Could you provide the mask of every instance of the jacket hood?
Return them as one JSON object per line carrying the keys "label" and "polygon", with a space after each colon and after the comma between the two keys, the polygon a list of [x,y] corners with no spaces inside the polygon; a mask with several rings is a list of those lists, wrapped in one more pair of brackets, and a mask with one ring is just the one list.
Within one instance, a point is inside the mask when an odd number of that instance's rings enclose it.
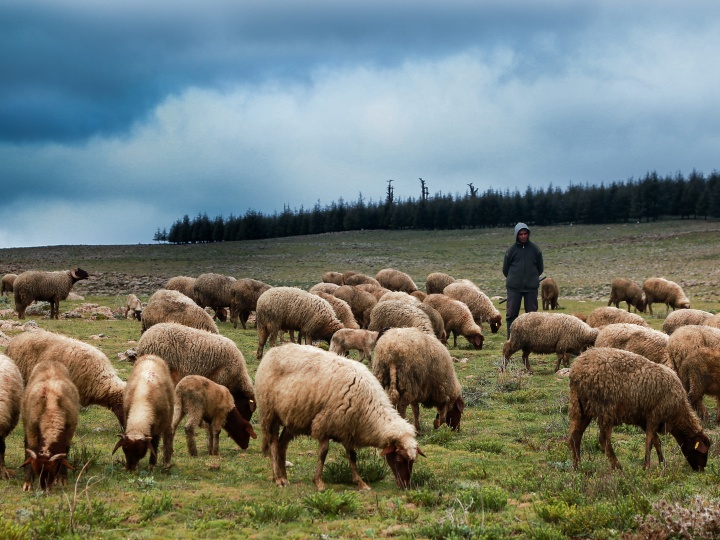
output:
{"label": "jacket hood", "polygon": [[517,223],[514,229],[514,238],[516,242],[517,240],[517,236],[520,231],[520,230],[524,229],[528,230],[528,239],[530,235],[530,230],[528,226],[524,223],[520,222],[518,223]]}

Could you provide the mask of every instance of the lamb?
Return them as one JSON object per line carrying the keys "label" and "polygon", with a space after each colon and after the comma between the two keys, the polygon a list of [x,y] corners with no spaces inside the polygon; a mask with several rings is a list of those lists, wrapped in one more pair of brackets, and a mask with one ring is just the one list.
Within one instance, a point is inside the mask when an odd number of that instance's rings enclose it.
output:
{"label": "lamb", "polygon": [[436,335],[431,321],[427,313],[417,306],[400,301],[387,301],[378,303],[371,312],[368,330],[375,331],[379,331],[386,328],[409,327],[415,327],[427,334]]}
{"label": "lamb", "polygon": [[5,455],[6,447],[5,440],[17,425],[19,420],[23,395],[23,381],[21,373],[10,357],[0,354],[0,478],[9,479],[10,475],[5,463]]}
{"label": "lamb", "polygon": [[199,375],[189,375],[182,378],[175,388],[174,412],[172,422],[173,438],[181,420],[187,415],[185,427],[186,440],[189,454],[196,458],[198,454],[195,439],[195,428],[205,424],[208,434],[208,455],[219,455],[219,434],[223,427],[230,437],[243,449],[248,448],[248,436],[256,440],[257,436],[250,423],[241,416],[234,403],[233,397],[227,388]]}
{"label": "lamb", "polygon": [[471,312],[476,323],[481,326],[483,322],[489,322],[491,333],[497,333],[502,324],[502,317],[499,311],[495,307],[489,297],[474,285],[463,282],[457,281],[447,286],[443,291],[443,294],[449,297],[462,302],[467,305]]}
{"label": "lamb", "polygon": [[177,276],[169,279],[164,285],[164,289],[178,291],[190,298],[194,300],[193,293],[196,278],[185,276]]}
{"label": "lamb", "polygon": [[360,329],[343,328],[335,332],[331,340],[329,351],[341,356],[346,356],[350,350],[357,350],[359,354],[359,361],[361,362],[367,358],[370,363],[372,360],[372,353],[375,348],[378,339],[382,331],[375,331]]}
{"label": "lamb", "polygon": [[396,328],[386,331],[376,345],[373,366],[373,373],[387,391],[391,402],[404,419],[408,404],[413,410],[415,431],[420,432],[419,411],[420,404],[427,408],[434,407],[438,410],[433,425],[435,430],[444,422],[454,430],[458,430],[465,405],[461,395],[462,389],[456,375],[452,358],[446,347],[437,340],[415,328]]}
{"label": "lamb", "polygon": [[257,360],[262,360],[264,346],[269,337],[273,345],[279,330],[297,330],[304,336],[307,344],[314,340],[324,340],[329,343],[333,334],[343,326],[342,322],[336,316],[331,305],[324,299],[297,288],[289,287],[276,287],[270,289],[261,295],[257,302],[256,321],[258,336]]}
{"label": "lamb", "polygon": [[425,288],[427,294],[438,294],[443,293],[443,289],[456,280],[448,274],[440,272],[435,272],[428,275],[426,279]]}
{"label": "lamb", "polygon": [[587,324],[592,327],[597,328],[610,324],[619,323],[630,323],[645,327],[649,327],[649,325],[640,315],[634,314],[619,308],[611,307],[599,307],[592,311],[587,318]]}
{"label": "lamb", "polygon": [[233,284],[237,281],[234,277],[213,273],[205,273],[196,278],[193,290],[193,298],[200,307],[208,307],[212,308],[217,318],[223,323],[226,319],[226,312],[224,308],[231,305],[231,291]]}
{"label": "lamb", "polygon": [[666,304],[666,315],[669,311],[670,307],[677,309],[685,309],[690,308],[690,302],[679,284],[663,278],[648,278],[643,284],[643,290],[645,295],[646,303],[651,315],[653,315],[652,305],[655,301]]}
{"label": "lamb", "polygon": [[334,295],[322,292],[317,292],[316,295],[325,300],[330,304],[337,317],[346,329],[359,329],[360,327],[356,320],[348,303],[341,299],[334,296]]}
{"label": "lamb", "polygon": [[541,354],[557,353],[556,371],[558,371],[561,362],[569,366],[569,355],[578,355],[583,351],[594,344],[599,333],[599,329],[591,327],[578,318],[571,315],[557,313],[535,312],[521,314],[513,323],[510,337],[503,346],[503,363],[500,370],[504,371],[506,365],[513,353],[519,350],[523,351],[522,359],[528,372],[532,373],[529,362],[529,356],[531,352]]}
{"label": "lamb", "polygon": [[131,312],[133,313],[133,319],[140,321],[143,307],[142,308],[142,303],[136,295],[131,293],[127,296],[125,308],[124,318],[127,319],[128,313]]}
{"label": "lamb", "polygon": [[363,364],[308,345],[284,344],[269,351],[256,373],[256,384],[262,436],[262,451],[270,456],[275,484],[282,487],[287,486],[286,459],[287,448],[291,440],[298,435],[307,435],[319,441],[318,461],[313,480],[319,491],[325,487],[321,478],[330,440],[340,442],[346,450],[351,467],[353,480],[361,491],[370,489],[360,476],[356,461],[356,449],[366,447],[380,448],[394,474],[396,483],[401,488],[409,487],[413,465],[419,454],[424,455],[418,447],[413,426],[403,419],[393,407],[379,382]]}
{"label": "lamb", "polygon": [[15,279],[13,286],[15,306],[19,319],[24,319],[27,307],[35,301],[49,301],[51,309],[50,318],[58,319],[60,301],[67,298],[74,284],[80,280],[86,279],[90,276],[86,271],[80,268],[76,268],[72,270],[52,272],[30,270],[22,273]]}
{"label": "lamb", "polygon": [[1,290],[0,294],[8,296],[13,292],[13,288],[14,282],[18,275],[13,273],[8,273],[3,276],[1,284]]}
{"label": "lamb", "polygon": [[125,468],[130,472],[136,469],[140,461],[150,449],[149,463],[152,468],[156,465],[158,448],[161,436],[163,444],[163,467],[169,467],[173,452],[173,434],[172,423],[174,404],[174,385],[168,366],[164,360],[156,355],[140,355],[135,362],[128,379],[123,401],[125,416],[125,432],[121,435],[112,453],[113,455],[121,447],[126,458]]}
{"label": "lamb", "polygon": [[383,287],[374,277],[370,276],[360,273],[353,273],[347,277],[343,277],[343,285],[347,285],[352,286],[362,284],[371,284],[377,287]]}
{"label": "lamb", "polygon": [[176,290],[159,289],[150,298],[141,316],[141,333],[145,333],[153,325],[166,322],[172,322],[218,334],[219,330],[212,316],[188,297]]}
{"label": "lamb", "polygon": [[558,309],[559,288],[555,278],[547,277],[542,280],[541,287],[541,295],[543,310],[554,310]]}
{"label": "lamb", "polygon": [[247,322],[251,312],[255,311],[258,298],[266,291],[272,287],[261,281],[249,278],[243,278],[232,283],[230,291],[230,320],[233,324],[233,328],[237,328],[237,322],[239,317],[243,329],[247,328]]}
{"label": "lamb", "polygon": [[636,311],[645,312],[646,304],[644,294],[642,288],[635,282],[625,278],[615,278],[611,284],[611,291],[608,306],[614,304],[617,309],[621,301],[627,302],[627,310],[630,311],[630,307],[633,305]]}
{"label": "lamb", "polygon": [[25,472],[24,491],[32,491],[35,477],[39,477],[41,490],[49,491],[56,480],[61,486],[66,483],[68,468],[73,469],[66,458],[77,427],[80,404],[78,391],[70,378],[67,367],[55,361],[42,361],[35,365],[28,379],[22,403],[22,417],[25,434],[24,443],[28,456],[23,465]]}
{"label": "lamb", "polygon": [[322,282],[326,283],[335,284],[339,286],[343,284],[343,274],[339,272],[329,271],[322,274]]}
{"label": "lamb", "polygon": [[668,335],[660,331],[630,323],[615,323],[602,327],[595,342],[595,347],[611,347],[630,351],[643,356],[656,363],[667,364],[667,351]]}
{"label": "lamb", "polygon": [[176,384],[186,375],[202,375],[228,388],[242,417],[249,422],[255,407],[255,394],[251,378],[248,373],[244,357],[233,341],[227,337],[175,323],[160,323],[152,327],[141,336],[136,349],[137,355],[154,354],[161,357],[167,362],[173,380]]}
{"label": "lamb", "polygon": [[669,336],[667,348],[668,361],[668,365],[674,369],[676,373],[680,373],[680,369],[685,359],[689,356],[696,353],[701,347],[706,347],[720,350],[720,329],[702,325],[688,325],[680,327]]}
{"label": "lamb", "polygon": [[677,329],[682,326],[691,325],[700,325],[707,324],[713,327],[713,324],[708,324],[713,316],[712,313],[703,310],[687,308],[669,313],[663,322],[662,328],[665,333],[670,335]]}
{"label": "lamb", "polygon": [[464,303],[441,294],[429,294],[424,301],[424,303],[437,310],[443,318],[445,325],[445,332],[448,337],[453,333],[453,341],[454,347],[457,347],[457,334],[462,335],[477,349],[482,349],[484,338],[481,327],[475,322],[469,308]]}
{"label": "lamb", "polygon": [[333,295],[343,300],[349,304],[356,319],[361,328],[367,328],[369,323],[371,311],[377,303],[377,299],[373,294],[355,287],[347,285],[343,285],[333,292]]}
{"label": "lamb", "polygon": [[419,289],[408,274],[392,268],[381,269],[374,278],[384,287],[392,291],[402,291],[409,294]]}
{"label": "lamb", "polygon": [[599,442],[610,462],[611,468],[621,468],[611,444],[612,428],[617,425],[626,424],[640,426],[645,432],[645,448],[644,467],[649,468],[651,447],[655,447],[660,464],[664,462],[658,432],[669,432],[676,440],[691,467],[695,470],[703,470],[707,462],[708,452],[711,443],[689,403],[682,385],[676,374],[666,366],[655,363],[635,353],[611,348],[598,347],[589,350],[578,357],[570,370],[570,402],[569,406],[570,426],[568,443],[573,455],[573,464],[576,469],[579,465],[581,440],[584,432],[593,418],[597,419],[600,433]]}
{"label": "lamb", "polygon": [[25,381],[27,381],[35,365],[46,360],[55,360],[64,364],[68,370],[72,381],[79,393],[81,406],[98,405],[108,408],[117,418],[121,426],[124,426],[123,395],[126,383],[121,380],[112,364],[105,354],[98,349],[79,340],[46,331],[35,331],[21,334],[14,337],[7,346],[6,353],[17,365]]}

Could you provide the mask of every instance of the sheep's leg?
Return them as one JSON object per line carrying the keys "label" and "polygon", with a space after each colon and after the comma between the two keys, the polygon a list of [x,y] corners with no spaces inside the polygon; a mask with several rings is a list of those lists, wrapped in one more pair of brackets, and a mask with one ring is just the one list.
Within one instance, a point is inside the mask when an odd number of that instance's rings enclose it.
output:
{"label": "sheep's leg", "polygon": [[411,403],[411,408],[413,413],[414,419],[414,426],[416,430],[418,433],[421,431],[419,417],[420,419],[420,415],[419,404],[417,403]]}
{"label": "sheep's leg", "polygon": [[208,426],[208,450],[210,455],[219,455],[219,438],[222,427],[222,419],[217,420],[215,418]]}
{"label": "sheep's leg", "polygon": [[260,360],[262,359],[263,351],[265,345],[268,338],[268,330],[264,325],[258,327],[258,348],[256,354],[257,359]]}
{"label": "sheep's leg", "polygon": [[457,333],[454,331],[456,330],[451,330],[451,332],[453,336],[453,347],[456,348],[457,348]]}
{"label": "sheep's leg", "polygon": [[168,428],[164,431],[163,436],[163,467],[169,467],[171,463],[172,457],[174,451],[173,442],[173,435],[172,430]]}
{"label": "sheep's leg", "polygon": [[186,437],[187,446],[189,455],[193,457],[197,457],[198,453],[196,443],[195,431],[195,427],[200,424],[197,418],[191,415],[188,419],[186,423],[184,428]]}
{"label": "sheep's leg", "polygon": [[611,441],[612,426],[613,425],[599,422],[599,442],[601,447],[608,458],[612,469],[622,469],[614,451]]}
{"label": "sheep's leg", "polygon": [[159,435],[153,435],[151,439],[151,444],[154,451],[150,453],[149,464],[154,467],[157,462],[157,457],[160,439]]}
{"label": "sheep's leg", "polygon": [[525,368],[527,370],[528,374],[532,375],[533,373],[532,369],[530,367],[529,361],[529,357],[530,351],[528,350],[523,350],[523,352],[522,357]]}
{"label": "sheep's leg", "polygon": [[353,449],[346,449],[347,455],[350,463],[352,474],[352,478],[354,483],[358,486],[359,490],[367,491],[371,489],[362,479],[359,473],[357,465],[357,452]]}
{"label": "sheep's leg", "polygon": [[32,465],[28,463],[25,466],[24,476],[23,491],[32,491],[34,486],[33,487],[35,477],[34,472],[32,468]]}
{"label": "sheep's leg", "polygon": [[281,476],[284,480],[286,486],[289,482],[287,481],[286,462],[286,457],[288,445],[294,436],[291,430],[285,427],[280,435],[278,442],[278,465],[280,470]]}
{"label": "sheep's leg", "polygon": [[571,414],[570,433],[568,440],[568,444],[573,454],[573,468],[577,469],[580,459],[580,449],[582,437],[592,419],[591,417],[581,414]]}
{"label": "sheep's leg", "polygon": [[[322,439],[319,441],[318,456],[318,462],[314,476],[313,480],[315,484],[317,489],[321,491],[325,489],[325,485],[321,478],[325,460],[329,449],[329,439]],[[353,480],[355,477],[355,473],[353,470]],[[352,466],[352,460],[351,462],[351,468]]]}
{"label": "sheep's leg", "polygon": [[663,464],[665,460],[662,452],[661,443],[660,439],[656,431],[653,434],[652,442],[657,454],[658,458],[660,464]]}
{"label": "sheep's leg", "polygon": [[280,487],[284,487],[289,484],[285,475],[284,460],[281,468],[279,460],[279,438],[278,434],[279,430],[279,426],[275,424],[270,427],[267,435],[269,442],[268,446],[271,463],[273,471],[274,482]]}
{"label": "sheep's leg", "polygon": [[396,409],[401,417],[404,419],[406,418],[406,411],[408,404],[401,400],[396,406]]}

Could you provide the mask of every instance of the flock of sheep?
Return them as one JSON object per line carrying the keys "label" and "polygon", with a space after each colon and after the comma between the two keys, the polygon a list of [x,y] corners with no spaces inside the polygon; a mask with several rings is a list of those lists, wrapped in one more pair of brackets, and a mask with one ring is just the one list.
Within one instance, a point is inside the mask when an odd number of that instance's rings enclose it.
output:
{"label": "flock of sheep", "polygon": [[[5,439],[22,418],[25,434],[25,490],[30,490],[37,476],[42,490],[66,481],[69,449],[77,425],[79,406],[100,405],[114,412],[123,430],[112,453],[122,448],[127,469],[132,471],[149,452],[149,464],[156,465],[161,440],[164,466],[171,465],[175,432],[183,418],[189,454],[196,457],[195,429],[203,425],[208,429],[208,452],[217,456],[219,432],[223,429],[244,450],[256,435],[250,421],[257,407],[264,453],[270,457],[275,484],[287,486],[286,455],[289,442],[298,435],[308,435],[320,443],[314,484],[322,490],[322,472],[330,440],[341,442],[347,453],[354,481],[360,489],[369,489],[357,471],[356,450],[367,446],[380,449],[401,488],[409,486],[414,461],[423,454],[418,443],[420,405],[438,410],[432,426],[459,429],[465,403],[447,344],[451,334],[456,347],[458,334],[479,350],[484,344],[483,323],[495,334],[502,326],[502,316],[488,296],[474,282],[440,273],[428,274],[423,293],[407,273],[387,268],[372,276],[356,272],[328,272],[309,291],[209,273],[195,278],[175,276],[143,306],[135,295],[128,295],[126,311],[142,322],[129,380],[123,381],[103,352],[81,341],[42,330],[25,332],[13,338],[0,359],[0,474],[6,478]],[[661,278],[648,278],[642,287],[625,278],[612,281],[610,303],[586,316],[555,313],[559,292],[557,283],[549,277],[542,284],[543,311],[518,316],[503,347],[503,371],[513,353],[521,350],[525,369],[530,372],[529,354],[557,354],[556,371],[578,356],[570,368],[570,432],[568,441],[576,468],[580,461],[580,441],[589,423],[596,418],[600,431],[600,444],[613,467],[620,467],[611,444],[612,427],[624,423],[641,426],[646,432],[645,466],[649,466],[652,447],[663,462],[659,433],[672,433],[693,470],[705,468],[710,442],[696,413],[705,419],[704,394],[720,397],[720,321],[711,313],[693,309],[679,285]],[[34,300],[51,302],[51,318],[58,318],[60,301],[67,297],[74,283],[89,276],[83,269],[61,272],[32,271],[3,277],[2,288],[13,293],[19,319]],[[232,340],[220,334],[215,319],[246,327],[253,311],[258,338],[257,358],[260,363],[253,383],[241,352]],[[651,310],[654,302],[675,310],[666,317],[662,332],[651,329],[642,316],[629,312]],[[286,331],[292,343],[274,346]],[[346,358],[350,350],[358,350],[360,362]],[[413,424],[404,419],[408,405],[413,410]],[[326,340],[329,351],[312,345]],[[627,311],[618,306],[627,301]]]}

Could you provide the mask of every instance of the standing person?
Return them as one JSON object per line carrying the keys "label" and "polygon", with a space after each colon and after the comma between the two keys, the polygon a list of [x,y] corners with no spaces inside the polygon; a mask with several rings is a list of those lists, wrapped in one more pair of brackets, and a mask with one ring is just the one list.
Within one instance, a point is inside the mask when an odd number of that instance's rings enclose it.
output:
{"label": "standing person", "polygon": [[533,312],[538,310],[538,292],[540,280],[540,275],[544,270],[544,265],[542,252],[539,246],[529,240],[530,234],[529,226],[521,222],[514,227],[515,243],[508,248],[504,256],[503,273],[506,278],[507,304],[506,313],[507,334],[509,339],[512,324],[519,314],[521,302],[524,304],[525,312]]}

